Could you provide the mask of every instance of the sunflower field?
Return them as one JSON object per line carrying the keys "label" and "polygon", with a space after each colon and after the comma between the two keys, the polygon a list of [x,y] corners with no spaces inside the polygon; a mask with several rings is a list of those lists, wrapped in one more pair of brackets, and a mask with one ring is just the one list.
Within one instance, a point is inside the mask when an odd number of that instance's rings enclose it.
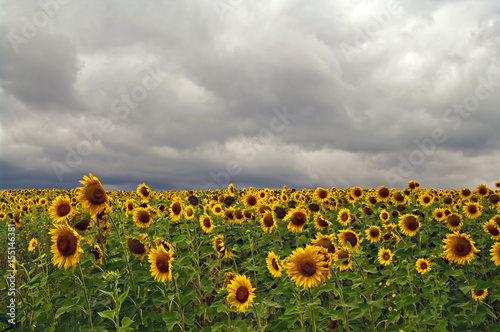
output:
{"label": "sunflower field", "polygon": [[91,174],[83,177],[80,187],[70,190],[5,190],[0,192],[1,247],[9,249],[0,262],[2,272],[0,326],[3,330],[30,331],[398,331],[500,331],[500,181],[492,190],[482,183],[473,189],[445,190],[420,188],[419,182],[410,181],[404,190],[386,188],[308,189],[237,189],[231,184],[224,190],[154,192],[145,184],[140,184],[135,192],[105,190],[98,178]]}

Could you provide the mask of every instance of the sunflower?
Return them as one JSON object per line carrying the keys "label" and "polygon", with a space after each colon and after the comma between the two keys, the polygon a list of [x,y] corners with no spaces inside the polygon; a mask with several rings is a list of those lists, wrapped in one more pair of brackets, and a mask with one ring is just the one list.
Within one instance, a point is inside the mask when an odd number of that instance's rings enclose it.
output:
{"label": "sunflower", "polygon": [[375,242],[379,242],[381,238],[381,231],[379,227],[377,226],[371,226],[369,229],[365,230],[365,235],[367,239],[368,240],[372,243]]}
{"label": "sunflower", "polygon": [[343,247],[339,249],[333,254],[333,261],[338,262],[339,260],[343,260],[344,261],[335,264],[336,267],[340,269],[340,271],[346,271],[350,269],[352,269],[352,260],[350,254],[350,253],[347,247]]}
{"label": "sunflower", "polygon": [[256,288],[252,288],[251,282],[249,278],[243,275],[237,275],[231,281],[227,287],[229,293],[227,297],[227,301],[231,306],[235,306],[238,312],[245,312],[246,308],[251,305],[255,296],[254,292]]}
{"label": "sunflower", "polygon": [[434,200],[434,198],[432,194],[426,192],[419,197],[418,202],[425,207],[426,207],[432,204]]}
{"label": "sunflower", "polygon": [[211,218],[205,213],[199,217],[199,222],[201,227],[204,232],[208,234],[212,232],[214,228],[215,227]]}
{"label": "sunflower", "polygon": [[381,248],[380,247],[378,254],[378,260],[381,265],[388,265],[391,263],[393,256],[394,256],[389,249]]}
{"label": "sunflower", "polygon": [[84,209],[92,214],[96,214],[99,212],[103,211],[110,202],[110,200],[100,182],[97,177],[93,176],[90,172],[90,177],[84,176],[84,181],[79,181],[85,186],[77,188],[79,192],[77,197],[79,202],[81,203]]}
{"label": "sunflower", "polygon": [[333,240],[334,236],[334,234],[327,235],[323,235],[323,234],[319,232],[316,234],[316,238],[311,240],[311,243],[316,246],[322,247],[326,249],[327,249],[328,253],[332,254],[336,252],[336,247],[332,240]]}
{"label": "sunflower", "polygon": [[211,209],[214,214],[218,216],[222,216],[223,214],[223,210],[221,205],[217,203],[213,205]]}
{"label": "sunflower", "polygon": [[313,196],[317,201],[321,202],[325,202],[329,200],[330,196],[330,192],[324,188],[318,187],[314,192]]}
{"label": "sunflower", "polygon": [[391,192],[389,188],[385,186],[382,186],[377,189],[377,200],[380,201],[385,201],[389,200],[391,196]]}
{"label": "sunflower", "polygon": [[125,212],[127,216],[134,212],[133,211],[135,207],[135,200],[133,199],[127,199],[125,203]]}
{"label": "sunflower", "polygon": [[482,210],[481,205],[475,202],[469,202],[463,206],[463,211],[465,215],[466,216],[470,219],[474,219],[478,217],[482,214]]}
{"label": "sunflower", "polygon": [[320,212],[318,212],[314,214],[314,218],[315,228],[319,230],[325,230],[329,228],[331,224],[328,220],[324,219]]}
{"label": "sunflower", "polygon": [[184,216],[186,220],[190,220],[194,218],[195,214],[195,212],[192,206],[187,206],[184,210]]}
{"label": "sunflower", "polygon": [[359,187],[355,186],[357,187],[353,187],[350,192],[350,195],[354,201],[356,201],[360,200],[363,196],[363,189]]}
{"label": "sunflower", "polygon": [[479,184],[476,189],[477,194],[482,198],[488,197],[490,192],[488,186],[484,184]]}
{"label": "sunflower", "polygon": [[226,272],[225,274],[225,278],[223,283],[225,288],[226,287],[230,284],[230,282],[238,275],[232,272]]}
{"label": "sunflower", "polygon": [[272,212],[268,211],[261,217],[260,223],[263,230],[265,232],[271,233],[273,229],[277,226],[277,224],[275,220]]}
{"label": "sunflower", "polygon": [[274,252],[270,252],[269,251],[266,259],[266,263],[269,271],[275,278],[281,277],[281,274],[282,268],[279,262],[279,259]]}
{"label": "sunflower", "polygon": [[93,248],[88,251],[89,253],[94,255],[94,261],[96,265],[98,265],[102,264],[102,254],[103,256],[102,250],[99,245],[95,244]]}
{"label": "sunflower", "polygon": [[301,286],[305,288],[315,287],[324,282],[328,274],[328,264],[324,260],[324,256],[320,255],[318,247],[307,245],[306,248],[297,248],[288,258],[285,267],[289,276],[296,284],[299,288]]}
{"label": "sunflower", "polygon": [[471,292],[472,298],[475,300],[480,301],[484,299],[485,299],[488,294],[488,290],[486,289],[480,290],[472,289]]}
{"label": "sunflower", "polygon": [[421,258],[417,260],[416,265],[416,269],[419,273],[423,275],[431,270],[430,261],[429,259],[423,259]]}
{"label": "sunflower", "polygon": [[480,251],[473,246],[475,242],[471,240],[469,235],[465,233],[460,234],[458,230],[456,233],[446,235],[446,239],[443,239],[445,251],[446,257],[449,261],[455,262],[459,264],[465,264],[465,262],[470,262],[473,258],[474,252],[478,252]]}
{"label": "sunflower", "polygon": [[127,237],[127,245],[130,251],[136,255],[140,255],[140,260],[142,261],[146,255],[148,250],[144,243],[137,239]]}
{"label": "sunflower", "polygon": [[179,197],[175,197],[171,204],[170,209],[170,215],[171,221],[179,221],[183,214],[183,207],[181,199]]}
{"label": "sunflower", "polygon": [[34,250],[38,244],[38,243],[37,239],[33,238],[32,238],[29,243],[28,251],[30,252]]}
{"label": "sunflower", "polygon": [[461,188],[460,192],[460,196],[465,200],[470,198],[472,195],[472,193],[470,189],[466,188]]}
{"label": "sunflower", "polygon": [[288,213],[283,220],[285,221],[289,221],[287,228],[295,232],[301,232],[304,226],[308,219],[309,215],[307,210],[301,207],[296,207],[289,211]]}
{"label": "sunflower", "polygon": [[349,244],[351,246],[350,251],[352,252],[356,251],[359,247],[359,240],[358,236],[354,231],[348,230],[340,230],[338,236],[338,238],[340,242],[343,247],[348,247]]}
{"label": "sunflower", "polygon": [[492,246],[490,250],[491,257],[492,257],[491,259],[494,263],[496,266],[500,265],[500,242],[495,242]]}
{"label": "sunflower", "polygon": [[136,192],[141,198],[143,203],[144,202],[148,202],[151,196],[151,191],[149,187],[144,183],[139,185],[136,191]]}
{"label": "sunflower", "polygon": [[456,213],[452,213],[446,217],[446,225],[450,231],[456,231],[460,230],[463,224],[461,215]]}
{"label": "sunflower", "polygon": [[59,196],[52,202],[52,203],[49,209],[50,216],[55,223],[64,221],[71,213],[72,211],[72,206],[70,201],[67,197]]}
{"label": "sunflower", "polygon": [[495,221],[491,219],[484,224],[483,223],[483,228],[485,232],[490,234],[492,239],[496,241],[500,240],[500,230],[497,226],[496,222]]}
{"label": "sunflower", "polygon": [[138,227],[142,228],[146,228],[150,226],[153,221],[153,219],[150,214],[147,208],[139,207],[135,209],[134,208],[133,216],[133,220]]}
{"label": "sunflower", "polygon": [[232,183],[228,185],[227,191],[229,195],[234,196],[236,192],[236,190],[233,184]]}
{"label": "sunflower", "polygon": [[446,218],[445,209],[443,208],[436,208],[435,210],[434,208],[433,215],[434,219],[439,222],[444,221]]}
{"label": "sunflower", "polygon": [[385,209],[380,212],[379,217],[380,218],[382,222],[387,222],[389,220],[390,216],[390,215]]}
{"label": "sunflower", "polygon": [[160,237],[155,237],[155,243],[158,248],[161,244],[163,246],[166,251],[167,251],[172,255],[174,255],[175,251],[174,247],[167,241],[164,239]]}
{"label": "sunflower", "polygon": [[224,235],[219,235],[215,236],[212,240],[212,244],[217,253],[218,257],[221,258],[225,255],[229,258],[232,256],[230,251],[225,247],[224,239]]}
{"label": "sunflower", "polygon": [[496,215],[494,216],[489,220],[492,221],[498,226],[496,227],[500,227],[500,215]]}
{"label": "sunflower", "polygon": [[64,266],[65,269],[76,265],[79,261],[79,252],[83,252],[79,244],[82,237],[74,230],[70,226],[55,225],[56,228],[51,230],[49,233],[52,237],[53,244],[51,247],[51,251],[54,255],[52,259],[52,263],[57,266],[60,267]]}
{"label": "sunflower", "polygon": [[418,232],[420,225],[420,224],[417,217],[411,214],[406,214],[402,216],[401,217],[399,223],[400,228],[403,233],[409,236],[413,236]]}
{"label": "sunflower", "polygon": [[162,244],[155,249],[153,248],[148,256],[148,260],[151,264],[150,272],[154,279],[160,282],[171,281],[172,279],[172,262],[174,259],[171,253],[166,251]]}
{"label": "sunflower", "polygon": [[344,208],[340,210],[338,214],[337,219],[343,226],[347,226],[351,220],[350,213],[349,209],[345,208]]}

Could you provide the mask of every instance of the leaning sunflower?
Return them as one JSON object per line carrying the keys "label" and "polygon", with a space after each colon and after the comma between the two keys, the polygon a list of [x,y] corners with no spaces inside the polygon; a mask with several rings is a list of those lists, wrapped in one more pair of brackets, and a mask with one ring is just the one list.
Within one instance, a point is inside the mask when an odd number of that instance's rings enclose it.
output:
{"label": "leaning sunflower", "polygon": [[77,188],[79,191],[77,198],[82,205],[84,209],[92,214],[97,214],[105,209],[110,200],[100,182],[97,177],[93,176],[90,172],[90,177],[84,176],[84,181],[79,181],[85,186]]}
{"label": "leaning sunflower", "polygon": [[67,197],[59,196],[52,202],[52,203],[49,209],[49,212],[50,216],[54,222],[61,222],[68,218],[72,211],[72,207],[71,202]]}
{"label": "leaning sunflower", "polygon": [[256,288],[252,288],[251,282],[249,278],[243,275],[236,275],[231,281],[227,287],[228,293],[227,300],[231,307],[235,306],[238,312],[245,312],[245,309],[251,305],[255,296],[254,292]]}
{"label": "leaning sunflower", "polygon": [[471,240],[469,234],[465,233],[460,234],[458,230],[456,233],[446,235],[446,239],[443,239],[445,251],[446,257],[449,261],[455,262],[459,264],[465,264],[466,262],[470,262],[473,258],[474,252],[478,252],[480,251],[473,246],[475,242]]}
{"label": "leaning sunflower", "polygon": [[149,187],[144,183],[139,185],[136,191],[136,192],[141,198],[143,203],[144,202],[148,202],[151,196],[151,191]]}
{"label": "leaning sunflower", "polygon": [[347,247],[349,243],[350,247],[350,250],[352,252],[356,251],[359,247],[359,240],[358,236],[354,231],[348,230],[340,230],[338,236],[338,238],[340,242],[343,247]]}
{"label": "leaning sunflower", "polygon": [[350,255],[350,253],[347,247],[343,247],[339,249],[338,249],[333,256],[333,261],[336,262],[340,260],[344,260],[343,261],[339,263],[335,263],[335,266],[341,270],[339,271],[345,271],[351,269],[352,269],[352,259]]}
{"label": "leaning sunflower", "polygon": [[480,301],[485,299],[488,294],[488,290],[486,289],[481,290],[473,289],[471,291],[472,298],[475,300]]}
{"label": "leaning sunflower", "polygon": [[174,258],[170,252],[166,251],[162,244],[159,247],[151,249],[151,251],[148,257],[148,260],[151,264],[150,272],[154,279],[160,282],[171,281],[172,279],[172,262]]}
{"label": "leaning sunflower", "polygon": [[484,224],[483,225],[483,229],[486,233],[490,234],[490,238],[493,240],[497,241],[500,240],[500,230],[497,226],[496,222],[495,221],[491,219]]}
{"label": "leaning sunflower", "polygon": [[328,229],[331,224],[328,220],[324,219],[320,212],[316,212],[318,213],[315,213],[314,218],[315,228],[317,228],[319,230],[324,230]]}
{"label": "leaning sunflower", "polygon": [[421,258],[417,260],[416,265],[416,269],[419,273],[423,275],[431,270],[430,261],[430,260],[426,258],[426,259]]}
{"label": "leaning sunflower", "polygon": [[218,257],[221,258],[225,255],[227,256],[225,257],[231,258],[232,257],[232,253],[226,248],[224,241],[224,235],[221,234],[216,236],[212,239],[212,244],[217,253]]}
{"label": "leaning sunflower", "polygon": [[332,254],[336,252],[336,247],[332,240],[333,240],[334,236],[334,234],[326,235],[321,234],[323,233],[318,232],[316,235],[316,239],[312,239],[311,242],[313,245],[321,247],[327,249],[328,253]]}
{"label": "leaning sunflower", "polygon": [[83,252],[79,243],[82,238],[75,230],[68,226],[59,225],[55,225],[56,228],[50,231],[49,234],[52,235],[52,240],[53,244],[51,247],[51,251],[54,255],[52,259],[52,263],[57,266],[60,267],[64,266],[65,269],[76,265],[79,261],[79,252]]}
{"label": "leaning sunflower", "polygon": [[275,278],[281,277],[282,271],[281,273],[282,269],[280,262],[279,264],[279,259],[274,252],[270,252],[269,251],[266,259],[266,263],[269,271]]}
{"label": "leaning sunflower", "polygon": [[406,214],[402,216],[401,217],[399,223],[400,228],[403,233],[409,236],[413,236],[417,233],[420,226],[418,219],[415,215],[410,214]]}
{"label": "leaning sunflower", "polygon": [[497,242],[492,245],[490,252],[492,258],[490,259],[493,261],[496,266],[500,265],[500,242]]}
{"label": "leaning sunflower", "polygon": [[306,248],[298,248],[289,256],[285,267],[289,276],[296,284],[299,288],[301,286],[305,288],[315,287],[324,282],[328,274],[328,262],[324,262],[324,256],[320,255],[318,247],[307,245]]}
{"label": "leaning sunflower", "polygon": [[287,228],[295,232],[301,232],[303,228],[309,217],[308,210],[305,209],[301,207],[296,207],[288,212],[288,213],[283,220],[285,221],[289,221]]}

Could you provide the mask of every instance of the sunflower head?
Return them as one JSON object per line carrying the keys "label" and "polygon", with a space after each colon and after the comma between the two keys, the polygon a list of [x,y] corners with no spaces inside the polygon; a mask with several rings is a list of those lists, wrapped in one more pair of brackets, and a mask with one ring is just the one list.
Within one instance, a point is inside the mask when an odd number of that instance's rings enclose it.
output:
{"label": "sunflower head", "polygon": [[136,191],[137,195],[141,198],[143,202],[148,202],[150,199],[151,195],[151,191],[149,187],[144,183],[139,185]]}
{"label": "sunflower head", "polygon": [[207,216],[209,215],[205,213],[199,217],[199,222],[202,229],[205,233],[210,234],[213,230],[215,226],[214,225],[210,216]]}
{"label": "sunflower head", "polygon": [[151,266],[150,271],[155,280],[160,282],[171,281],[172,279],[172,265],[173,257],[170,251],[166,251],[163,245],[159,245],[156,249],[152,249],[148,257],[148,261],[150,262]]}
{"label": "sunflower head", "polygon": [[477,301],[481,301],[485,299],[486,298],[488,294],[488,290],[486,289],[479,290],[477,289],[472,289],[471,291],[471,295],[473,299]]}
{"label": "sunflower head", "polygon": [[381,238],[381,231],[379,227],[377,226],[371,226],[369,229],[365,230],[365,235],[368,240],[372,243],[375,242],[379,242]]}
{"label": "sunflower head", "polygon": [[54,222],[59,222],[63,221],[68,218],[72,211],[72,206],[71,202],[67,197],[59,196],[52,202],[52,203],[49,209],[49,212],[51,217]]}
{"label": "sunflower head", "polygon": [[421,258],[417,260],[416,265],[416,269],[419,273],[423,275],[431,270],[430,261],[429,259],[425,259]]}
{"label": "sunflower head", "polygon": [[327,249],[328,253],[332,254],[336,252],[336,247],[332,240],[333,240],[334,236],[334,234],[327,235],[323,235],[323,234],[319,232],[316,234],[316,238],[311,240],[311,242],[313,245]]}
{"label": "sunflower head", "polygon": [[482,209],[480,204],[476,202],[469,202],[465,204],[463,208],[463,211],[466,216],[471,219],[474,219],[478,217],[482,214]]}
{"label": "sunflower head", "polygon": [[134,209],[133,216],[133,220],[136,225],[141,228],[148,228],[151,224],[153,222],[153,218],[150,213],[150,212],[147,208],[141,207],[137,207],[139,208]]}
{"label": "sunflower head", "polygon": [[378,259],[380,264],[383,265],[389,265],[392,261],[394,254],[393,255],[389,249],[381,248],[378,253]]}
{"label": "sunflower head", "polygon": [[473,246],[475,242],[471,240],[469,234],[464,233],[460,234],[458,230],[457,232],[451,234],[447,234],[446,237],[447,238],[442,241],[446,244],[442,247],[445,248],[445,253],[448,260],[460,264],[464,264],[473,260],[474,252],[478,252],[480,251]]}
{"label": "sunflower head", "polygon": [[261,226],[265,233],[266,232],[271,233],[272,231],[277,225],[272,212],[268,211],[261,217],[261,221],[260,222]]}
{"label": "sunflower head", "polygon": [[347,226],[349,223],[351,219],[350,214],[350,210],[346,208],[344,208],[340,210],[338,214],[337,219],[341,225],[342,224],[343,226]]}
{"label": "sunflower head", "polygon": [[380,201],[385,201],[389,200],[391,196],[391,192],[389,188],[385,186],[382,186],[378,188],[377,193],[377,200]]}
{"label": "sunflower head", "polygon": [[237,275],[231,281],[227,287],[228,293],[227,300],[231,307],[235,306],[238,312],[244,312],[253,302],[255,296],[254,292],[256,288],[252,288],[251,282],[249,278],[243,275]]}
{"label": "sunflower head", "polygon": [[359,247],[359,240],[358,236],[354,231],[350,230],[340,230],[338,236],[338,238],[340,242],[343,247],[350,247],[350,251],[352,252],[356,251]]}
{"label": "sunflower head", "polygon": [[401,217],[399,223],[400,228],[403,233],[409,236],[413,236],[418,232],[420,225],[417,216],[410,214],[406,214],[402,216]]}
{"label": "sunflower head", "polygon": [[104,210],[110,202],[110,200],[100,182],[97,177],[96,177],[89,173],[89,177],[85,176],[83,181],[79,181],[84,185],[84,187],[76,188],[79,190],[78,199],[84,208],[86,210],[92,214],[96,214]]}
{"label": "sunflower head", "polygon": [[328,271],[329,267],[328,262],[325,262],[324,257],[320,252],[319,248],[307,244],[306,248],[298,248],[289,256],[285,267],[287,271],[287,273],[299,288],[301,286],[305,288],[315,287],[324,282],[328,275]]}
{"label": "sunflower head", "polygon": [[281,277],[282,272],[282,269],[279,258],[277,257],[275,253],[271,251],[270,253],[269,251],[266,259],[266,263],[269,271],[275,278]]}
{"label": "sunflower head", "polygon": [[65,269],[76,265],[79,261],[79,252],[84,252],[80,247],[80,241],[82,237],[74,230],[70,226],[54,225],[57,227],[49,232],[52,237],[53,244],[51,247],[51,251],[54,255],[52,259],[52,263],[57,266],[60,267],[64,266]]}
{"label": "sunflower head", "polygon": [[289,211],[287,215],[285,216],[284,221],[289,221],[287,228],[295,232],[301,232],[303,228],[309,217],[308,210],[305,209],[300,207],[296,207]]}
{"label": "sunflower head", "polygon": [[28,251],[30,252],[34,250],[38,244],[38,242],[36,238],[32,238],[29,243]]}
{"label": "sunflower head", "polygon": [[324,219],[320,212],[317,212],[314,216],[315,227],[319,230],[325,230],[329,228],[331,224],[328,220]]}
{"label": "sunflower head", "polygon": [[334,263],[335,261],[335,266],[341,271],[346,271],[352,269],[352,260],[351,258],[349,249],[346,247],[342,247],[336,251],[333,257]]}

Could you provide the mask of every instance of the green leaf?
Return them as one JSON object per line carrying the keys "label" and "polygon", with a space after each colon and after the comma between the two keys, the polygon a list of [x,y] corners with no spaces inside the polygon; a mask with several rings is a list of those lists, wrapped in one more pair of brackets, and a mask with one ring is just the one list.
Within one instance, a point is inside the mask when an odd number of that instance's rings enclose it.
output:
{"label": "green leaf", "polygon": [[98,312],[99,316],[112,320],[114,323],[115,311],[113,310],[104,310],[106,311]]}
{"label": "green leaf", "polygon": [[127,327],[131,325],[131,324],[135,322],[134,321],[128,317],[123,317],[121,323],[121,327]]}
{"label": "green leaf", "polygon": [[178,319],[178,315],[180,318],[180,314],[176,311],[171,311],[173,312],[163,312],[162,314],[162,318],[165,323],[168,330],[171,330],[176,324]]}
{"label": "green leaf", "polygon": [[130,289],[128,288],[124,293],[119,296],[118,301],[121,305],[122,304],[124,300],[125,300],[128,295]]}

